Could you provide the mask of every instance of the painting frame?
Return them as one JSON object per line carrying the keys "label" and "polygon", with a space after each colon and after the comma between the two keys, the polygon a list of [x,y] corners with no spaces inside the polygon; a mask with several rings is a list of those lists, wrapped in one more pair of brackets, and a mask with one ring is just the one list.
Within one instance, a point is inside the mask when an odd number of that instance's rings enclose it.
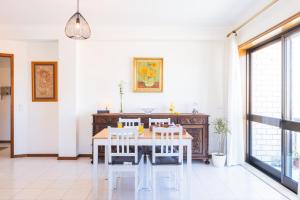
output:
{"label": "painting frame", "polygon": [[[133,84],[133,91],[135,92],[154,93],[158,93],[163,92],[163,84],[164,64],[164,59],[162,58],[158,58],[150,57],[152,58],[142,57],[134,57],[133,62],[133,74],[134,78],[133,79],[134,83]],[[139,80],[139,63],[142,63],[140,62],[148,63],[146,62],[153,63],[157,63],[157,65],[159,69],[157,69],[158,75],[154,78],[159,80],[155,82],[156,86],[158,83],[158,86],[148,87],[145,86],[146,83],[144,83],[144,86],[141,86],[141,82]]]}
{"label": "painting frame", "polygon": [[[55,61],[33,61],[31,62],[32,86],[32,102],[57,102],[58,100],[58,82],[57,77],[58,79],[57,73],[57,69],[58,63]],[[42,78],[38,77],[37,70],[38,72],[37,67],[43,68],[52,68],[51,71],[51,73],[52,77],[50,77],[51,87],[52,88],[51,93],[53,95],[44,95],[44,97],[40,97],[39,93],[37,89],[37,85],[38,85],[36,81]]]}

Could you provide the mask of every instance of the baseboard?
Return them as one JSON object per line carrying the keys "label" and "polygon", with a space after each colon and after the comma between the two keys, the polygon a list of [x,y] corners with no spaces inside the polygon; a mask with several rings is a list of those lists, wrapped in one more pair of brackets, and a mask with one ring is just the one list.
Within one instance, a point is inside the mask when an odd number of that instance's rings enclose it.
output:
{"label": "baseboard", "polygon": [[80,154],[75,157],[59,157],[58,155],[57,160],[77,160],[79,158],[83,157],[87,157],[91,158],[92,156],[92,154]]}
{"label": "baseboard", "polygon": [[57,154],[17,154],[19,155],[14,155],[14,158],[18,158],[29,157],[56,157],[59,155]]}
{"label": "baseboard", "polygon": [[27,154],[17,154],[19,155],[14,155],[13,158],[22,158],[27,157]]}
{"label": "baseboard", "polygon": [[57,157],[57,160],[77,160],[78,158],[78,156],[74,157]]}
{"label": "baseboard", "polygon": [[27,157],[56,157],[59,155],[57,154],[27,154]]}
{"label": "baseboard", "polygon": [[91,159],[92,155],[93,154],[80,154],[76,157],[80,158],[78,157],[90,157]]}
{"label": "baseboard", "polygon": [[14,155],[14,158],[18,158],[31,157],[57,157],[57,160],[76,160],[81,157],[90,157],[91,159],[92,155],[93,154],[79,154],[78,156],[74,157],[61,157],[57,155],[59,154],[20,154],[18,155]]}
{"label": "baseboard", "polygon": [[11,141],[9,140],[0,140],[0,143],[11,143]]}

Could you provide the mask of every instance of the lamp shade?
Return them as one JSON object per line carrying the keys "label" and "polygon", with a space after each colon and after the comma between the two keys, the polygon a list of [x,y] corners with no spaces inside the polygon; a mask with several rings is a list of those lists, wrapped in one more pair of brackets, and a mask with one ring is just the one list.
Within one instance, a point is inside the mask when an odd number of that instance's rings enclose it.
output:
{"label": "lamp shade", "polygon": [[88,23],[87,22],[83,16],[78,12],[76,12],[68,21],[65,28],[65,32],[66,36],[72,39],[82,40],[87,39],[91,36],[91,30]]}

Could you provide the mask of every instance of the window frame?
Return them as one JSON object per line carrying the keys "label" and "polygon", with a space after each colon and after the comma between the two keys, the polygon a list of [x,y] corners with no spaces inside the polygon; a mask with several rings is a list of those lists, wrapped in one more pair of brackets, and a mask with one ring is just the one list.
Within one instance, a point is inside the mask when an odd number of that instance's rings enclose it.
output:
{"label": "window frame", "polygon": [[[287,149],[285,148],[288,146],[287,139],[288,132],[293,131],[300,132],[300,122],[293,121],[291,120],[287,120],[287,107],[290,93],[288,82],[288,66],[290,63],[287,48],[287,38],[296,33],[300,33],[300,25],[298,25],[269,39],[258,44],[246,50],[246,110],[247,114],[246,129],[247,140],[246,145],[246,161],[253,166],[264,172],[290,189],[295,192],[297,192],[298,186],[297,182],[289,177],[285,176],[286,170]],[[251,57],[252,53],[256,51],[264,48],[277,42],[281,42],[282,52],[281,54],[282,58],[281,68],[282,72],[281,89],[281,119],[253,114],[252,113],[252,99],[251,93],[252,89],[251,85],[252,81],[251,72],[251,62],[252,58]],[[281,129],[281,171],[279,172],[267,164],[257,159],[252,156],[252,143],[251,122],[256,122],[277,127]]]}

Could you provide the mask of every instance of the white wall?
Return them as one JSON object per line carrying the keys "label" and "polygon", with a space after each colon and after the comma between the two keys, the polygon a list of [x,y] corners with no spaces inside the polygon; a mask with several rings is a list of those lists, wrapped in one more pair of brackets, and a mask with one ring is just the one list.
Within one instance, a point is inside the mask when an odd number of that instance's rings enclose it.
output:
{"label": "white wall", "polygon": [[[28,95],[29,101],[28,99],[29,105],[28,104],[29,111],[28,116],[29,120],[28,125],[29,128],[28,133],[28,148],[27,152],[30,154],[39,153],[47,154],[46,153],[58,153],[58,102],[32,102],[31,89]],[[53,41],[35,42],[31,41],[27,43],[27,63],[26,68],[29,68],[31,72],[31,62],[34,61],[58,61],[58,41]],[[28,76],[27,83],[31,88],[31,73],[29,73]]]}
{"label": "white wall", "polygon": [[[238,32],[238,36],[239,44],[241,44],[256,36],[283,21],[287,19],[300,11],[300,4],[299,0],[281,0],[277,2],[277,3],[261,14],[252,21]],[[243,73],[242,77],[244,77],[244,101],[245,105],[244,108],[246,108],[246,57],[244,56],[239,60],[241,60],[242,72]],[[245,115],[246,114],[246,110],[244,110]]]}
{"label": "white wall", "polygon": [[31,61],[41,61],[58,60],[58,43],[56,42],[13,41],[8,41],[2,40],[0,43],[0,53],[9,53],[14,54],[14,95],[15,99],[14,106],[14,128],[15,150],[15,154],[42,153],[57,153],[58,149],[58,110],[57,103],[32,103],[31,82]]}
{"label": "white wall", "polygon": [[257,17],[250,23],[238,32],[239,39],[240,43],[246,42],[248,40],[254,37],[272,27],[284,20],[290,17],[300,11],[300,4],[299,0],[281,0],[277,2],[277,3]]}
{"label": "white wall", "polygon": [[[1,98],[0,96],[0,141],[10,141],[10,111],[11,109],[10,104],[11,100],[10,96],[4,96]],[[11,68],[10,67],[10,58],[4,57],[0,57],[0,87],[7,87],[11,86],[10,73]]]}
{"label": "white wall", "polygon": [[26,42],[19,41],[15,41],[1,40],[0,43],[0,53],[9,53],[14,54],[14,88],[15,86],[14,95],[14,141],[15,149],[14,147],[15,154],[27,154],[28,124],[28,99],[29,101],[28,95],[30,91],[29,88],[28,79],[30,71],[28,66],[27,68],[27,59]]}
{"label": "white wall", "polygon": [[[15,134],[20,143],[16,144],[16,154],[27,153],[57,153],[62,157],[75,156],[79,153],[91,153],[92,120],[91,115],[98,109],[108,103],[112,106],[112,111],[118,111],[119,99],[117,87],[118,81],[122,79],[127,82],[126,93],[124,100],[126,112],[140,111],[140,107],[151,106],[157,107],[156,112],[168,112],[169,103],[173,102],[179,112],[191,112],[193,102],[199,102],[200,111],[211,115],[213,117],[224,115],[224,75],[223,71],[224,59],[224,31],[219,29],[207,31],[182,29],[174,30],[139,28],[133,29],[138,31],[93,29],[93,34],[92,38],[77,45],[75,41],[67,38],[63,35],[63,27],[29,26],[1,26],[0,39],[7,38],[12,41],[0,41],[0,52],[10,52],[15,54],[17,91],[15,97]],[[55,104],[31,103],[31,80],[29,63],[34,59],[52,59],[54,54],[51,45],[45,45],[47,49],[39,52],[43,45],[39,44],[32,45],[27,43],[41,43],[36,41],[58,40],[58,52],[59,100],[56,111]],[[165,61],[165,85],[163,93],[149,94],[138,94],[132,93],[132,60],[134,56],[164,57]],[[210,151],[214,150],[214,138],[210,138]],[[214,136],[211,130],[210,137]],[[59,117],[55,119],[56,112]],[[49,145],[42,145],[49,142]],[[58,133],[58,142],[56,138]]]}
{"label": "white wall", "polygon": [[[80,43],[78,55],[79,57],[79,66],[77,74],[77,107],[79,142],[79,153],[91,153],[92,119],[91,114],[96,112],[97,109],[110,105],[112,112],[119,112],[119,102],[118,83],[121,79],[126,82],[124,100],[124,112],[142,112],[140,108],[147,107],[156,107],[155,112],[168,112],[168,107],[172,101],[175,106],[175,110],[179,112],[192,112],[192,103],[197,102],[201,112],[209,114],[213,118],[217,116],[223,116],[224,112],[224,104],[223,100],[224,84],[223,72],[224,62],[224,41],[143,41],[85,41]],[[133,69],[132,62],[134,57],[160,57],[164,58],[164,91],[161,93],[136,93],[132,92]],[[214,142],[210,140],[210,149],[214,149]]]}
{"label": "white wall", "polygon": [[[96,110],[109,104],[113,112],[119,112],[119,98],[117,84],[121,79],[127,82],[125,90],[124,107],[125,112],[141,112],[140,108],[150,106],[157,107],[156,112],[168,112],[169,104],[173,102],[177,111],[182,112],[191,112],[193,103],[198,102],[201,112],[210,114],[212,118],[224,115],[224,45],[224,40],[207,41],[193,40],[189,41],[183,40],[166,41],[162,40],[145,40],[139,41],[133,40],[95,41],[97,40],[83,41],[77,46],[73,40],[62,39],[58,42],[39,42],[29,41],[25,42],[9,41],[0,41],[1,47],[7,47],[0,52],[15,53],[15,135],[17,144],[15,148],[16,154],[27,153],[57,153],[62,157],[69,157],[91,152],[92,120],[91,116]],[[31,98],[31,72],[30,65],[31,61],[45,61],[49,60],[59,60],[58,70],[59,82],[59,103],[32,103]],[[132,58],[139,57],[164,57],[164,93],[132,93]],[[215,149],[215,143],[211,130],[210,151]]]}
{"label": "white wall", "polygon": [[65,38],[60,40],[59,41],[59,55],[60,67],[58,68],[59,84],[59,111],[58,116],[59,122],[58,127],[59,125],[59,157],[76,157],[78,152],[77,151],[77,147],[76,112],[76,101],[77,103],[76,94],[76,71],[77,65],[76,61],[77,53],[77,48],[76,41]]}

